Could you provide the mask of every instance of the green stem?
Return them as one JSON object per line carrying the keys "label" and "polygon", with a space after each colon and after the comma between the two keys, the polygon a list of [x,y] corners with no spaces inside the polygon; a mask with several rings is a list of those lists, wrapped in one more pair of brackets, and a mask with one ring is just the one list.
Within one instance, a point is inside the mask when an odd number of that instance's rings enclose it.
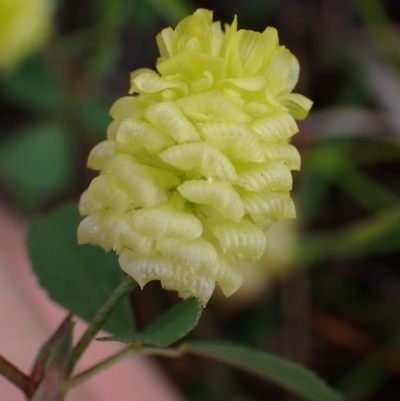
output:
{"label": "green stem", "polygon": [[147,355],[161,356],[173,358],[176,357],[180,357],[184,353],[183,349],[166,349],[154,347],[143,347],[138,344],[134,344],[105,359],[101,361],[97,364],[80,373],[68,381],[66,385],[66,389],[69,389],[78,385],[82,383],[90,378],[99,372],[130,356],[141,352]]}
{"label": "green stem", "polygon": [[116,308],[121,302],[131,291],[135,287],[136,283],[130,276],[126,276],[118,287],[114,291],[106,302],[99,310],[78,342],[73,351],[68,371],[68,376],[71,374],[77,362],[95,336],[112,314]]}
{"label": "green stem", "polygon": [[19,388],[26,394],[28,394],[28,390],[30,381],[28,376],[23,373],[16,367],[10,362],[1,355],[0,356],[0,375],[4,376],[7,379]]}
{"label": "green stem", "polygon": [[67,387],[68,389],[76,386],[82,383],[96,374],[101,371],[124,359],[129,356],[134,354],[138,352],[139,348],[135,346],[130,346],[113,355],[112,356],[101,361],[97,364],[80,373],[76,376],[71,379],[67,383]]}
{"label": "green stem", "polygon": [[79,385],[101,371],[104,370],[127,357],[141,352],[147,355],[161,356],[168,357],[180,357],[184,353],[183,349],[166,349],[154,347],[143,347],[138,344],[134,344],[105,359],[101,361],[95,365],[80,373],[68,381],[66,385],[66,389],[69,389],[78,385]]}

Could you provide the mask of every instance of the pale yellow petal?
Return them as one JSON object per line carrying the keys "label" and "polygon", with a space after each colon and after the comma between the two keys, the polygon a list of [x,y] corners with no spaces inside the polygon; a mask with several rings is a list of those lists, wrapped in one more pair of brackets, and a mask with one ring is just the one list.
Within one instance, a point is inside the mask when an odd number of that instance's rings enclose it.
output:
{"label": "pale yellow petal", "polygon": [[157,64],[157,69],[163,77],[177,74],[181,74],[191,80],[196,80],[202,78],[205,71],[209,71],[213,75],[215,79],[220,79],[222,76],[224,71],[225,63],[223,58],[200,53],[191,52],[187,50],[186,51],[178,54],[171,58],[159,60]]}
{"label": "pale yellow petal", "polygon": [[226,252],[225,254],[221,253],[218,254],[219,258],[219,268],[217,274],[215,278],[221,289],[223,293],[227,297],[231,295],[239,289],[243,282],[243,274],[242,269],[237,259],[232,253]]}
{"label": "pale yellow petal", "polygon": [[268,86],[273,93],[278,94],[286,91],[288,87],[293,83],[289,81],[289,74],[291,70],[293,57],[289,50],[282,46],[275,52],[275,53],[271,62],[268,68],[266,75],[268,82]]}
{"label": "pale yellow petal", "polygon": [[118,254],[125,247],[143,254],[150,255],[155,253],[155,243],[154,239],[141,235],[135,231],[132,222],[132,213],[126,213],[120,214],[108,212],[102,219],[101,224],[102,229],[113,238],[113,248]]}
{"label": "pale yellow petal", "polygon": [[213,119],[225,121],[233,123],[245,123],[251,120],[249,115],[244,112],[242,108],[230,100],[219,91],[213,91],[207,92],[190,96],[181,99],[177,102],[186,116],[192,120],[197,121],[205,121]]}
{"label": "pale yellow petal", "polygon": [[125,212],[133,209],[133,203],[130,197],[124,192],[118,189],[113,184],[110,178],[106,175],[101,175],[94,178],[90,184],[80,208],[81,214],[86,214],[84,211],[88,204],[100,205],[104,208],[111,209],[117,212]]}
{"label": "pale yellow petal", "polygon": [[153,93],[160,92],[167,89],[172,89],[180,95],[188,95],[188,88],[186,84],[181,80],[175,79],[164,79],[160,77],[161,76],[154,71],[149,72],[144,72],[132,78],[131,79],[131,88],[130,93]]}
{"label": "pale yellow petal", "polygon": [[293,201],[288,194],[278,193],[276,192],[266,191],[259,193],[252,193],[248,192],[244,195],[242,192],[241,196],[245,209],[252,214],[262,215],[271,219],[291,219],[296,217],[295,207]]}
{"label": "pale yellow petal", "polygon": [[127,118],[136,117],[140,117],[143,111],[139,105],[136,97],[132,96],[127,96],[120,98],[114,102],[111,108],[109,113],[112,118],[118,122],[120,122]]}
{"label": "pale yellow petal", "polygon": [[298,60],[293,54],[292,57],[290,69],[288,75],[288,85],[286,89],[287,94],[288,93],[292,91],[295,87],[298,81],[300,72],[300,65]]}
{"label": "pale yellow petal", "polygon": [[302,120],[306,118],[312,106],[313,102],[306,97],[300,94],[295,93],[291,93],[283,96],[280,98],[283,106],[285,106],[293,117],[298,120]]}
{"label": "pale yellow petal", "polygon": [[186,298],[191,296],[199,299],[204,307],[206,305],[214,290],[215,282],[209,277],[205,275],[193,274],[187,266],[178,264],[177,262],[166,258],[160,254],[156,254],[152,256],[143,256],[127,249],[123,249],[119,257],[119,261],[121,268],[135,280],[142,287],[148,282],[154,280],[160,280],[164,288],[177,291],[182,298]]}
{"label": "pale yellow petal", "polygon": [[146,109],[145,116],[149,122],[169,136],[178,143],[197,142],[201,140],[194,125],[187,119],[176,103],[170,102],[162,102],[154,105]]}
{"label": "pale yellow petal", "polygon": [[118,142],[129,145],[143,146],[148,152],[157,153],[166,148],[174,144],[174,141],[160,130],[156,128],[152,125],[138,118],[129,118],[124,120],[120,123],[116,138]]}
{"label": "pale yellow petal", "polygon": [[277,162],[264,162],[266,163],[254,164],[247,164],[236,168],[237,170],[238,178],[235,182],[237,185],[249,191],[255,192],[259,192],[266,189],[278,191],[287,191],[292,189],[292,176],[288,167],[284,164]]}
{"label": "pale yellow petal", "polygon": [[199,273],[207,274],[213,277],[218,267],[219,260],[218,255],[213,245],[209,242],[201,238],[193,239],[195,240],[179,239],[173,239],[169,238],[157,241],[157,249],[161,254],[169,259],[185,263],[194,274]]}
{"label": "pale yellow petal", "polygon": [[77,236],[78,244],[88,244],[97,245],[103,248],[107,253],[113,249],[113,242],[112,233],[108,233],[102,228],[101,219],[101,213],[94,213],[85,217],[81,222],[78,227]]}
{"label": "pale yellow petal", "polygon": [[252,162],[261,162],[265,161],[265,155],[255,135],[248,129],[246,125],[221,122],[209,122],[205,123],[199,123],[198,125],[200,133],[203,139],[211,143],[228,155],[240,160]]}
{"label": "pale yellow petal", "polygon": [[145,236],[157,239],[173,238],[180,239],[195,239],[201,236],[202,232],[202,224],[196,217],[191,214],[181,210],[177,210],[172,206],[167,204],[166,206],[138,210],[134,213],[133,218],[134,226],[136,231]]}
{"label": "pale yellow petal", "polygon": [[293,117],[287,112],[278,110],[270,114],[263,118],[258,119],[253,122],[251,126],[251,130],[258,135],[259,135],[260,139],[269,142],[277,141],[277,140],[289,138],[299,131],[296,123]]}
{"label": "pale yellow petal", "polygon": [[184,171],[189,171],[198,172],[199,176],[209,177],[224,180],[232,180],[237,177],[234,166],[224,154],[212,145],[205,142],[173,146],[160,154],[160,156],[163,161],[171,165]]}
{"label": "pale yellow petal", "polygon": [[272,143],[270,144],[266,143],[262,143],[261,146],[267,158],[267,160],[284,162],[291,170],[300,170],[301,162],[300,154],[297,149],[292,145],[285,143]]}
{"label": "pale yellow petal", "polygon": [[209,205],[213,207],[225,217],[237,221],[243,217],[244,213],[244,208],[240,197],[229,182],[211,181],[195,180],[186,181],[177,188],[183,197],[192,202],[202,204]]}
{"label": "pale yellow petal", "polygon": [[117,153],[118,145],[116,141],[107,140],[98,143],[91,151],[88,157],[87,163],[87,167],[93,170],[101,170],[108,161]]}
{"label": "pale yellow petal", "polygon": [[251,92],[255,92],[260,90],[265,87],[266,83],[267,83],[266,79],[262,76],[257,76],[253,77],[235,78],[227,79],[223,80],[218,83],[218,88],[235,87],[247,91]]}
{"label": "pale yellow petal", "polygon": [[119,123],[116,121],[111,121],[107,128],[107,132],[106,137],[107,135],[107,140],[114,141],[116,140],[117,133],[119,128]]}
{"label": "pale yellow petal", "polygon": [[264,233],[255,225],[247,220],[243,219],[238,222],[226,221],[212,226],[211,228],[214,234],[218,238],[221,247],[224,252],[230,252],[232,253],[241,260],[258,260],[264,252],[266,245],[266,239]]}
{"label": "pale yellow petal", "polygon": [[174,43],[175,34],[173,29],[170,27],[163,29],[156,37],[157,44],[162,58],[166,58],[171,56],[175,54]]}
{"label": "pale yellow petal", "polygon": [[130,156],[121,154],[115,156],[105,167],[104,172],[110,175],[117,186],[131,197],[133,204],[137,207],[152,207],[167,202],[167,197],[166,190],[176,187],[180,182],[178,178],[169,172],[152,167],[139,164]]}

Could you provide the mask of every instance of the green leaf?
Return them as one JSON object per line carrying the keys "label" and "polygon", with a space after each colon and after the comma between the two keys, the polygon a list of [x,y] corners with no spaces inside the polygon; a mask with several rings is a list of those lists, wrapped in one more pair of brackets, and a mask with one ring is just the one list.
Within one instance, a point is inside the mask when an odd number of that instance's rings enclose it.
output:
{"label": "green leaf", "polygon": [[173,307],[145,329],[144,331],[127,335],[98,338],[99,341],[117,341],[125,343],[140,343],[162,347],[166,347],[179,340],[192,330],[197,324],[201,314],[202,309],[198,300],[194,298],[189,298]]}
{"label": "green leaf", "polygon": [[10,140],[1,142],[0,151],[0,167],[2,176],[7,180],[16,197],[16,201],[25,209],[33,209],[42,201],[67,187],[71,182],[75,156],[71,139],[67,132],[62,126],[53,124],[44,124],[28,128],[18,133]]}
{"label": "green leaf", "polygon": [[342,400],[342,396],[337,392],[331,388],[315,374],[298,364],[278,357],[236,344],[231,343],[209,342],[189,342],[182,345],[182,350],[189,353],[213,359],[244,370],[262,377],[275,383],[310,401],[338,401]]}
{"label": "green leaf", "polygon": [[[114,253],[105,254],[101,248],[88,245],[77,245],[77,227],[81,219],[76,204],[69,204],[58,209],[48,216],[33,219],[28,229],[27,245],[33,269],[39,279],[41,285],[53,300],[68,310],[72,311],[86,321],[90,321],[98,310],[109,297],[113,291],[120,283],[124,275],[118,264]],[[105,330],[113,333],[120,332],[128,332],[132,330],[131,310],[127,299],[117,309],[105,326]]]}
{"label": "green leaf", "polygon": [[106,134],[107,128],[111,120],[109,113],[113,100],[106,98],[88,98],[80,103],[77,107],[77,114],[81,120],[91,131],[96,141],[100,141],[106,139]]}
{"label": "green leaf", "polygon": [[8,98],[12,100],[16,104],[24,106],[30,109],[48,110],[53,111],[62,106],[65,95],[65,91],[62,82],[53,70],[38,57],[34,57],[25,62],[11,75],[7,75],[6,79],[2,83],[3,88]]}
{"label": "green leaf", "polygon": [[68,315],[57,330],[51,337],[42,347],[40,351],[31,374],[31,383],[33,387],[33,394],[29,401],[58,401],[63,393],[64,387],[64,383],[70,358],[72,351],[72,332],[73,326],[72,319],[72,315]]}

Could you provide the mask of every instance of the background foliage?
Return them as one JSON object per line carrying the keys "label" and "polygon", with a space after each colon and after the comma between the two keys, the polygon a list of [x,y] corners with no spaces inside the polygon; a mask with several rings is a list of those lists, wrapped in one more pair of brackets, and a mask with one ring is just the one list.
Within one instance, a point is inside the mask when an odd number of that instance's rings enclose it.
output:
{"label": "background foliage", "polygon": [[[154,67],[157,51],[154,34],[200,7],[214,8],[216,19],[231,23],[234,14],[238,14],[240,27],[262,31],[268,24],[278,27],[281,40],[300,60],[302,71],[298,91],[314,100],[316,106],[293,140],[303,154],[303,168],[295,177],[295,195],[299,218],[296,222],[270,234],[270,254],[253,272],[245,289],[226,303],[217,293],[203,313],[201,322],[191,335],[193,339],[222,339],[235,341],[297,361],[313,369],[344,393],[347,401],[388,401],[400,398],[399,372],[400,354],[400,273],[399,269],[400,231],[400,119],[400,55],[399,38],[400,6],[397,1],[361,0],[236,0],[206,1],[172,0],[93,0],[86,2],[64,0],[57,3],[54,35],[43,49],[0,78],[0,194],[3,201],[11,203],[27,217],[50,211],[66,201],[76,201],[93,175],[85,166],[87,154],[94,144],[105,137],[109,109],[113,101],[127,93],[129,86],[129,72],[140,67]],[[184,390],[188,400],[220,400],[245,401],[298,399],[275,386],[222,365],[214,365],[212,373],[207,362],[188,356],[181,359],[161,361],[171,378]],[[161,291],[157,283],[151,283],[142,291],[136,289],[133,298],[138,328],[146,327],[157,316],[176,302],[174,294]],[[47,224],[39,217],[35,224]]]}

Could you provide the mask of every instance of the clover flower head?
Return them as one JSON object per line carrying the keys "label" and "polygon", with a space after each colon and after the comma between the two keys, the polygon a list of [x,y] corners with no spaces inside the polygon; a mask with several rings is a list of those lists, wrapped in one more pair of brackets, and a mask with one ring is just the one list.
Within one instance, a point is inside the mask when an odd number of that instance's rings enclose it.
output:
{"label": "clover flower head", "polygon": [[227,297],[235,292],[242,283],[242,264],[259,260],[266,247],[265,231],[275,220],[295,218],[295,209],[290,194],[292,183],[291,171],[300,169],[300,157],[296,148],[289,144],[290,139],[298,130],[295,120],[305,118],[313,102],[302,95],[291,93],[298,80],[299,62],[285,47],[279,45],[277,31],[269,26],[263,33],[237,29],[237,20],[222,29],[220,22],[212,22],[212,11],[199,9],[192,15],[182,20],[175,29],[165,28],[157,37],[160,56],[157,62],[157,72],[149,69],[139,69],[131,74],[131,95],[117,100],[109,111],[114,121],[109,126],[106,140],[96,145],[89,155],[88,167],[101,171],[81,197],[80,211],[85,217],[78,229],[78,242],[95,244],[118,253],[121,268],[142,286],[152,280],[160,280],[164,288],[177,291],[183,299],[194,295],[206,306],[217,282]]}
{"label": "clover flower head", "polygon": [[23,58],[31,53],[41,46],[49,36],[51,30],[52,20],[52,14],[54,5],[52,0],[0,0],[0,69],[10,69]]}

